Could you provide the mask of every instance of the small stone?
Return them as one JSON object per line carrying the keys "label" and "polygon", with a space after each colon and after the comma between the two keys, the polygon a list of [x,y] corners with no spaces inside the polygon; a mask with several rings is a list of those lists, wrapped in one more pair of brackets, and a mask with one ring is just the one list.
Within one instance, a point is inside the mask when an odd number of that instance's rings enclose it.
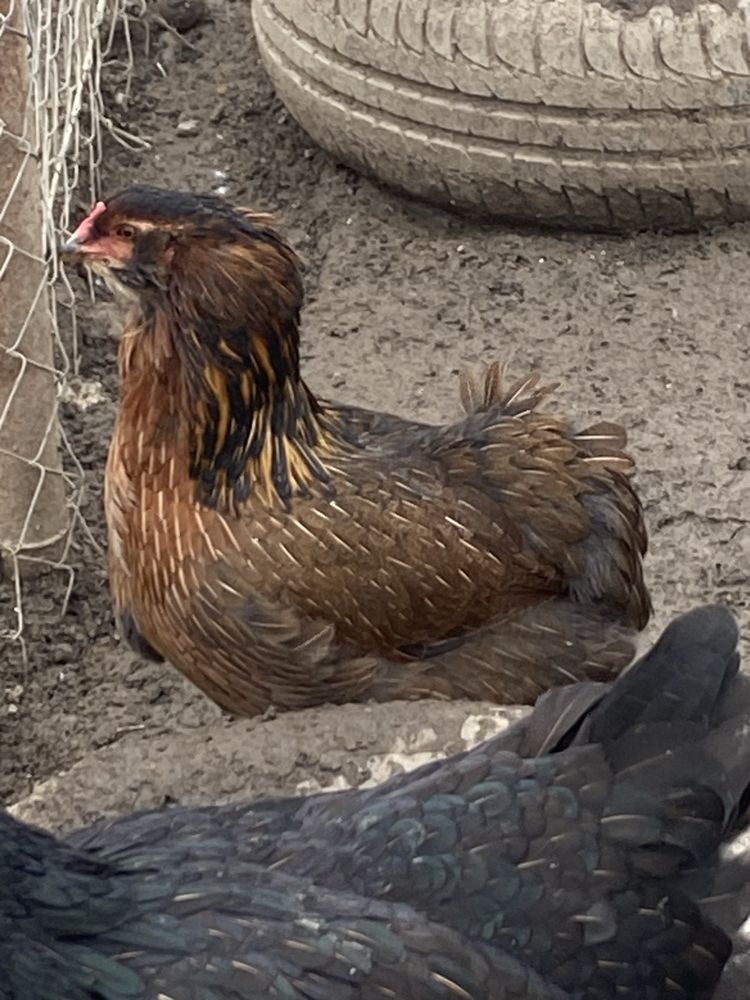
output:
{"label": "small stone", "polygon": [[200,127],[200,123],[198,119],[185,119],[178,122],[176,130],[178,135],[184,137],[189,137],[198,134]]}
{"label": "small stone", "polygon": [[72,644],[65,642],[61,642],[53,649],[53,662],[58,663],[68,663],[74,658],[74,648]]}

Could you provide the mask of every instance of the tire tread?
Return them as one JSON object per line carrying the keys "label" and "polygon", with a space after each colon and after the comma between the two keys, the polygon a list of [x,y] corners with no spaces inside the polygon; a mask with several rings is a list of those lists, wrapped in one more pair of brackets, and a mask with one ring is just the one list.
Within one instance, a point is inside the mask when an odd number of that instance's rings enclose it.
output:
{"label": "tire tread", "polygon": [[750,218],[750,73],[746,53],[747,13],[698,0],[693,10],[678,16],[662,2],[638,16],[602,6],[592,0],[315,0],[253,0],[253,16],[261,55],[283,101],[315,140],[339,159],[417,196],[462,209],[515,221],[600,229],[692,228],[701,223]]}

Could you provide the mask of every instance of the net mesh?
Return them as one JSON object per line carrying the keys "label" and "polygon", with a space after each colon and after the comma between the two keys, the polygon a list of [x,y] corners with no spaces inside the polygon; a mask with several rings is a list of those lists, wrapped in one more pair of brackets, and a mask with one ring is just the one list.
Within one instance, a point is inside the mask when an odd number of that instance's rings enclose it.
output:
{"label": "net mesh", "polygon": [[[0,545],[4,580],[0,624],[0,637],[6,650],[12,645],[25,661],[24,598],[42,571],[52,569],[66,574],[69,595],[74,573],[69,558],[72,534],[78,521],[83,485],[83,472],[57,419],[60,402],[74,394],[78,362],[75,300],[71,286],[59,266],[56,248],[69,226],[74,197],[92,202],[97,184],[104,129],[126,143],[131,139],[107,117],[101,98],[100,79],[112,57],[114,33],[119,30],[129,53],[129,16],[135,11],[122,0],[0,0],[0,199]],[[61,614],[68,597],[61,597]]]}

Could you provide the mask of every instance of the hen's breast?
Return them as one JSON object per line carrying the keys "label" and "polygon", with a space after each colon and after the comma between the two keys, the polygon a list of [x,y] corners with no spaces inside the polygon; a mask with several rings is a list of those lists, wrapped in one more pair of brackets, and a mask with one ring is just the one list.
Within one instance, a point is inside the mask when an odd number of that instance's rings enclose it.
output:
{"label": "hen's breast", "polygon": [[[189,476],[187,453],[181,457],[180,441],[150,433],[121,413],[116,425],[109,453],[106,475],[105,500],[109,539],[110,580],[117,613],[131,612],[135,617],[139,628],[154,644],[168,607],[183,606],[199,583],[199,569],[218,559],[219,554],[206,529],[201,508],[194,502],[194,486]],[[163,645],[164,636],[162,631],[157,649]]]}

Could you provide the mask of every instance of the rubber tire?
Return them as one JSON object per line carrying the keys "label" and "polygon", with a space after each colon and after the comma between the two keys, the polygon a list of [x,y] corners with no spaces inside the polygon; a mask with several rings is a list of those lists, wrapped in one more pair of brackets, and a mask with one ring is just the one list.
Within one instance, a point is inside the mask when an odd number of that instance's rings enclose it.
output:
{"label": "rubber tire", "polygon": [[698,223],[750,219],[750,68],[748,64],[749,11],[734,1],[672,0],[679,13],[663,3],[648,6],[648,0],[629,0],[629,10],[591,0],[252,0],[254,26],[264,65],[287,108],[317,143],[342,162],[429,201],[509,221],[595,229],[671,228],[692,230]]}

